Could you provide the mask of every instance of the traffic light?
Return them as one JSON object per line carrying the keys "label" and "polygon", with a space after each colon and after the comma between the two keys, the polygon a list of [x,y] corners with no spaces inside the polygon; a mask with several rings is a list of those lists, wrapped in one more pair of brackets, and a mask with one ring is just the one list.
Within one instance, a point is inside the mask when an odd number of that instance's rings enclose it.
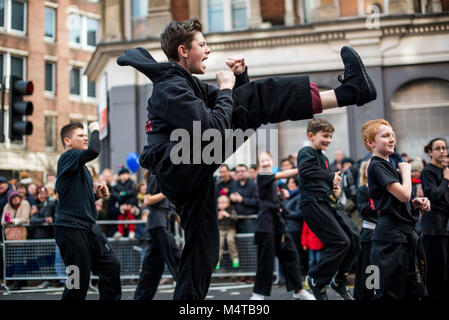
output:
{"label": "traffic light", "polygon": [[33,124],[28,121],[23,121],[23,116],[28,116],[33,114],[33,104],[29,101],[23,101],[23,96],[33,94],[34,84],[30,81],[24,81],[17,77],[11,75],[10,79],[9,96],[9,136],[10,140],[21,140],[23,135],[31,135],[33,131]]}

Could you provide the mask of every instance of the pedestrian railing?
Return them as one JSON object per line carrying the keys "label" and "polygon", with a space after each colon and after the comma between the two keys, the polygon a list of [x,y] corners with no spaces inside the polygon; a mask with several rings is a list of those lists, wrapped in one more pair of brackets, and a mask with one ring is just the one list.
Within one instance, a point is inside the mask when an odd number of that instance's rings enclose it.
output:
{"label": "pedestrian railing", "polygon": [[[12,292],[5,283],[9,280],[63,280],[67,278],[66,268],[54,239],[7,240],[2,232],[3,277],[5,285],[6,293]],[[236,234],[236,242],[240,263],[239,268],[234,268],[226,248],[223,253],[221,264],[221,268],[214,271],[212,277],[216,278],[223,277],[250,277],[255,276],[257,265],[257,249],[254,243],[254,233]],[[124,237],[117,239],[111,237],[107,239],[121,263],[121,279],[138,279],[145,253],[148,248],[148,242],[138,239],[131,239]],[[175,222],[174,235],[178,246],[182,249],[184,242],[183,232],[179,225]],[[96,221],[100,225],[130,224],[130,221],[109,221]],[[167,266],[163,274],[163,278],[172,278]],[[274,274],[278,280],[279,270],[278,263],[276,259]],[[135,220],[131,224],[145,224],[145,221]],[[27,227],[36,227],[36,225],[23,225]],[[92,279],[98,279],[97,275],[92,275]]]}

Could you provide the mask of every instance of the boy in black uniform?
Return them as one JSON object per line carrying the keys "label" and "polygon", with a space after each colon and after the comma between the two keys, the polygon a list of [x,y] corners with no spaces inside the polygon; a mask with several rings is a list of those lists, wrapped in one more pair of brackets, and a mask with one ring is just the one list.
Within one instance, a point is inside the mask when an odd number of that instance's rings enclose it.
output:
{"label": "boy in black uniform", "polygon": [[[376,98],[376,91],[357,53],[349,47],[344,47],[341,53],[345,67],[345,76],[338,78],[343,84],[334,90],[319,92],[318,87],[309,81],[309,77],[277,77],[249,82],[245,60],[239,56],[229,57],[226,63],[231,70],[217,72],[218,88],[201,81],[192,75],[205,73],[206,66],[203,62],[211,52],[203,36],[201,24],[197,19],[170,23],[160,37],[162,48],[170,63],[157,63],[145,49],[139,48],[127,51],[117,59],[118,65],[130,65],[149,77],[154,84],[152,95],[148,103],[148,120],[146,125],[147,143],[139,159],[141,167],[153,169],[162,192],[176,207],[181,219],[181,225],[185,231],[185,245],[182,253],[178,281],[173,299],[204,299],[207,293],[211,276],[218,261],[219,237],[216,212],[216,196],[213,174],[222,162],[240,146],[242,142],[237,143],[235,138],[228,139],[226,129],[256,129],[267,122],[275,123],[287,120],[297,120],[309,118],[325,109],[355,104],[362,105]],[[203,150],[208,142],[187,140],[184,136],[180,141],[192,146],[187,154],[187,161],[177,164],[171,157],[180,153],[178,142],[169,138],[174,129],[182,129],[192,137],[196,120],[201,124],[201,134],[208,129],[212,129],[221,136],[220,148],[229,142],[232,147],[222,152],[218,162],[202,161]]]}
{"label": "boy in black uniform", "polygon": [[150,211],[145,229],[145,234],[150,234],[151,238],[148,249],[145,253],[144,259],[138,285],[134,297],[135,300],[152,300],[156,292],[163,273],[166,263],[175,281],[177,281],[177,275],[180,258],[180,251],[172,234],[167,231],[167,215],[174,214],[173,208],[169,201],[160,191],[156,181],[156,176],[152,174],[148,176],[146,195],[144,200]]}
{"label": "boy in black uniform", "polygon": [[369,195],[372,208],[379,215],[377,224],[372,236],[370,264],[379,267],[379,289],[374,290],[374,299],[391,299],[418,298],[427,294],[423,279],[425,260],[422,244],[415,226],[418,216],[415,210],[419,208],[426,211],[430,210],[430,201],[426,198],[417,198],[411,201],[411,165],[405,162],[399,163],[397,171],[393,166],[388,157],[393,153],[396,141],[394,132],[390,124],[384,119],[370,120],[362,126],[362,138],[366,147],[373,155],[368,170],[368,183]]}
{"label": "boy in black uniform", "polygon": [[55,238],[65,265],[68,266],[73,265],[79,268],[79,288],[65,289],[62,298],[64,300],[84,300],[88,289],[91,271],[99,275],[99,287],[100,300],[117,300],[121,299],[120,263],[102,232],[100,226],[96,224],[97,212],[95,204],[96,198],[109,197],[109,191],[105,185],[98,185],[97,194],[94,195],[92,178],[85,164],[98,156],[100,151],[99,126],[97,122],[93,122],[88,126],[91,133],[91,139],[88,146],[88,138],[81,123],[72,123],[65,126],[61,129],[61,138],[65,151],[58,160],[56,190],[59,196],[59,203],[57,207],[54,231]]}
{"label": "boy in black uniform", "polygon": [[346,213],[339,208],[336,199],[340,196],[341,191],[338,185],[341,180],[340,171],[335,173],[330,170],[328,158],[321,152],[326,150],[331,142],[334,128],[327,120],[315,118],[309,121],[307,131],[307,136],[312,145],[303,148],[298,152],[299,188],[301,195],[300,208],[305,221],[313,233],[322,241],[324,246],[320,256],[320,261],[309,272],[306,278],[313,293],[317,300],[327,300],[328,298],[324,287],[329,284],[344,300],[353,300],[346,286],[346,276],[360,249],[358,230]]}

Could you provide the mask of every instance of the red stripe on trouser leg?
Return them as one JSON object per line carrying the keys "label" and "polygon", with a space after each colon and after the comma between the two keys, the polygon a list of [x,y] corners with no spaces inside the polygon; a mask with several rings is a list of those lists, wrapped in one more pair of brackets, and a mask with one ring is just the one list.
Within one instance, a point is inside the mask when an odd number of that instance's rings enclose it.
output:
{"label": "red stripe on trouser leg", "polygon": [[313,114],[317,114],[322,113],[322,103],[318,87],[315,82],[310,82],[310,88],[311,94],[312,106]]}

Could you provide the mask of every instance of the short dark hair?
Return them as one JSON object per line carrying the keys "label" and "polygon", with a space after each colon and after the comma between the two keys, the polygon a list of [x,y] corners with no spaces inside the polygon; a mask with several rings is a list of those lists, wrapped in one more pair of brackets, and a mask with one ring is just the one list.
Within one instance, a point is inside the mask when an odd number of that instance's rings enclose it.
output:
{"label": "short dark hair", "polygon": [[67,138],[71,138],[74,130],[77,129],[84,129],[84,126],[79,122],[73,122],[75,123],[70,123],[66,125],[61,129],[60,134],[61,139],[63,147],[65,148],[64,138],[69,137]]}
{"label": "short dark hair", "polygon": [[191,47],[191,43],[194,37],[197,32],[202,32],[202,25],[200,21],[196,18],[192,18],[186,21],[176,22],[172,22],[168,24],[164,31],[161,35],[161,46],[163,51],[167,57],[171,61],[179,61],[178,51],[178,47],[182,45],[186,46],[189,50]]}
{"label": "short dark hair", "polygon": [[222,166],[221,164],[219,168],[225,167],[229,172],[230,170],[230,169],[228,165],[226,164],[222,164]]}
{"label": "short dark hair", "polygon": [[331,133],[333,133],[335,130],[332,124],[326,120],[324,119],[319,118],[315,118],[310,120],[309,120],[307,128],[307,133],[311,132],[314,134],[318,133],[320,131]]}
{"label": "short dark hair", "polygon": [[247,165],[243,164],[238,164],[236,167],[236,168],[240,167],[244,167],[247,171],[248,169]]}

